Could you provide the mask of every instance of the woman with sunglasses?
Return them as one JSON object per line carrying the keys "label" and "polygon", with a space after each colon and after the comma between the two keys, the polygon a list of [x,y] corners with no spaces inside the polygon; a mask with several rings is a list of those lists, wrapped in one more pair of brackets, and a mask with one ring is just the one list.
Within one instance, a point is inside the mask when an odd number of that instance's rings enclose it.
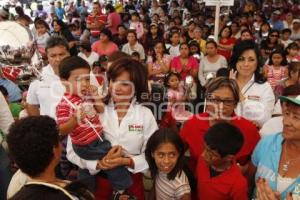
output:
{"label": "woman with sunglasses", "polygon": [[267,38],[261,42],[260,49],[261,47],[261,53],[263,57],[264,61],[266,61],[269,57],[272,51],[274,51],[276,49],[282,49],[283,47],[280,43],[279,36],[280,38],[280,31],[273,29],[272,30],[271,29]]}

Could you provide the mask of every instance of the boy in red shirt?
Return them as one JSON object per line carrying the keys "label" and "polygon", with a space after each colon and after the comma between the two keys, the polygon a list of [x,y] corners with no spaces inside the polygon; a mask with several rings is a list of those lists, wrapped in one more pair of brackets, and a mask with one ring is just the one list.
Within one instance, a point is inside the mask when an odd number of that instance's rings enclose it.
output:
{"label": "boy in red shirt", "polygon": [[[85,60],[77,56],[64,58],[59,67],[59,75],[66,89],[66,91],[60,102],[56,108],[57,121],[60,133],[64,135],[69,134],[71,138],[73,148],[75,153],[80,157],[86,160],[101,160],[108,152],[112,148],[110,142],[103,137],[103,129],[100,120],[99,115],[104,109],[104,105],[100,97],[97,93],[97,89],[90,84],[90,66]],[[111,182],[116,195],[122,194],[125,190],[131,186],[132,182],[130,172],[124,167],[120,167],[104,171]],[[122,150],[120,146],[115,147],[115,153],[111,156],[119,156]]]}
{"label": "boy in red shirt", "polygon": [[245,179],[235,161],[235,154],[237,154],[243,145],[243,136],[239,129],[232,125],[226,122],[220,122],[208,129],[204,137],[205,142],[204,146],[204,150],[198,160],[197,171],[197,185],[198,199],[230,200],[248,200],[248,188],[246,179]]}

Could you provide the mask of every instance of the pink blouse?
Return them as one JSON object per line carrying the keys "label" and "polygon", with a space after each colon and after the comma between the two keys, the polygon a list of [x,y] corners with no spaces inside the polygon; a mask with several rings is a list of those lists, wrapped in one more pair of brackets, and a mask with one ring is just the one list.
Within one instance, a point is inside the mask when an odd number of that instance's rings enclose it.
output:
{"label": "pink blouse", "polygon": [[182,69],[182,64],[180,60],[180,56],[176,56],[178,57],[173,58],[170,65],[171,69],[175,69],[176,72],[180,73],[182,81],[183,80],[187,77],[185,76],[187,76],[191,74],[191,70],[194,70],[199,68],[199,64],[196,58],[195,58],[191,56],[188,58],[188,62],[185,70]]}
{"label": "pink blouse", "polygon": [[101,42],[100,41],[96,41],[92,46],[92,51],[96,52],[99,56],[105,55],[108,56],[115,52],[119,50],[117,45],[115,43],[111,42],[108,48],[104,49],[101,45]]}

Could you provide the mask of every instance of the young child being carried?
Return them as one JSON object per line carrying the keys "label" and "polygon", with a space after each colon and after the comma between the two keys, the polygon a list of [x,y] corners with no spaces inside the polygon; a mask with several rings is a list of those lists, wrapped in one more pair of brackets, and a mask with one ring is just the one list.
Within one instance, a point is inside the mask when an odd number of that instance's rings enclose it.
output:
{"label": "young child being carried", "polygon": [[[95,86],[90,85],[90,66],[85,60],[77,56],[64,58],[59,67],[59,75],[63,84],[65,85],[66,91],[60,102],[56,108],[57,121],[59,126],[60,133],[63,135],[69,134],[71,138],[73,149],[78,156],[86,160],[101,160],[108,152],[112,148],[110,142],[104,138],[103,132],[103,128],[100,121],[99,114],[103,112],[104,106],[100,96],[98,94]],[[122,194],[125,190],[131,186],[132,182],[129,171],[124,167],[119,167],[110,170],[106,170],[105,172],[113,187],[115,194]],[[119,156],[122,154],[122,150],[120,146],[115,147],[115,152],[112,156]]]}

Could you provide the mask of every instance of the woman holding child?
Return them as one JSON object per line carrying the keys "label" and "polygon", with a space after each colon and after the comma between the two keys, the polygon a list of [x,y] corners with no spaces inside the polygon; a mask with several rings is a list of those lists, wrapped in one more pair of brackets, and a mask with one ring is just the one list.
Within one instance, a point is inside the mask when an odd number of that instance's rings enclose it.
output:
{"label": "woman holding child", "polygon": [[[145,147],[148,139],[157,128],[157,124],[151,111],[140,104],[143,101],[142,96],[147,90],[147,84],[146,69],[138,62],[128,58],[121,58],[113,63],[107,73],[109,84],[109,94],[104,100],[104,111],[100,116],[101,122],[103,126],[104,137],[111,143],[113,147],[104,158],[98,161],[91,161],[82,159],[75,154],[69,141],[67,148],[67,158],[82,168],[86,168],[90,170],[109,170],[120,166],[124,166],[131,172],[133,183],[128,192],[136,197],[140,200],[144,200],[144,191],[141,172],[148,168],[144,153]],[[97,199],[101,199],[105,200],[109,199],[112,194],[112,190],[111,183],[100,173],[97,178],[97,187],[95,195]]]}

